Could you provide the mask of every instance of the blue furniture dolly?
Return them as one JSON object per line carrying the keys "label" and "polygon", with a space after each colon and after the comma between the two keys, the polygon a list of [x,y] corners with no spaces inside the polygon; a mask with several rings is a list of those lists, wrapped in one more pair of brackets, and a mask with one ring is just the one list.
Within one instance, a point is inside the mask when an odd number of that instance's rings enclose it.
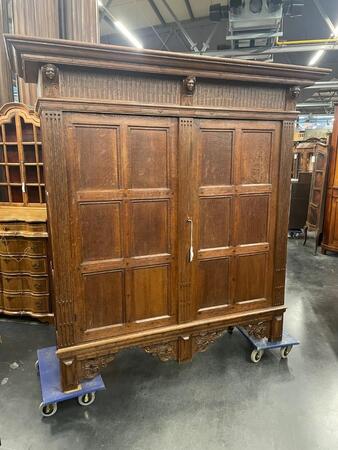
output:
{"label": "blue furniture dolly", "polygon": [[[261,339],[256,338],[248,333],[246,329],[241,326],[236,327],[245,338],[252,344],[254,348],[251,353],[251,361],[254,363],[258,363],[261,359],[263,355],[265,350],[272,349],[280,349],[280,355],[282,359],[286,359],[288,356],[294,345],[300,345],[299,341],[284,332],[281,341],[276,341],[270,342],[267,338]],[[229,332],[232,333],[234,327],[229,327]]]}
{"label": "blue furniture dolly", "polygon": [[106,388],[100,375],[91,380],[83,382],[77,390],[65,393],[61,390],[59,361],[56,355],[56,346],[39,349],[37,352],[38,359],[35,364],[40,380],[42,399],[39,409],[43,417],[49,417],[53,415],[57,412],[57,407],[58,403],[68,399],[77,398],[78,402],[81,406],[87,406],[93,403],[95,399],[95,393]]}

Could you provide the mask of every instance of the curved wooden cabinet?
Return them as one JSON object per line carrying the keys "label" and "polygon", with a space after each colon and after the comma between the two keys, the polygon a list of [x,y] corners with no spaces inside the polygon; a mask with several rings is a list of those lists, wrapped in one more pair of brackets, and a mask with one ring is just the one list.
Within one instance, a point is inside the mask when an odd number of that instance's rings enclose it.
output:
{"label": "curved wooden cabinet", "polygon": [[40,120],[38,115],[21,103],[10,103],[3,106],[0,110],[0,313],[15,315],[26,315],[49,321],[52,317],[49,291],[48,268],[48,253],[44,178],[42,158],[42,148],[40,132]]}
{"label": "curved wooden cabinet", "polygon": [[276,341],[282,334],[291,159],[290,151],[295,116],[295,85],[311,84],[328,71],[318,69],[221,59],[119,47],[7,37],[7,45],[12,64],[28,82],[39,81],[41,96],[37,105],[41,116],[51,230],[55,287],[58,355],[60,359],[63,389],[76,389],[81,379],[93,376],[124,348],[138,346],[163,360],[189,361],[195,352],[203,351],[231,325],[248,325],[250,332]]}
{"label": "curved wooden cabinet", "polygon": [[322,251],[324,254],[328,251],[338,252],[338,104],[335,107],[335,118],[333,127],[333,131],[331,139],[331,144],[329,150],[329,161],[328,168],[329,166],[327,193],[325,206],[324,223],[323,234]]}

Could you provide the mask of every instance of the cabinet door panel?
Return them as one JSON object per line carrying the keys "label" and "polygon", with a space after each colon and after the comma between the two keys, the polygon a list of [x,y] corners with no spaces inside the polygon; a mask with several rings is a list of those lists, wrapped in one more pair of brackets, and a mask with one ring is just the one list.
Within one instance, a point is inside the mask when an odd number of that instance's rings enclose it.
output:
{"label": "cabinet door panel", "polygon": [[193,134],[193,153],[196,161],[192,166],[192,208],[194,257],[191,264],[192,291],[191,298],[195,318],[207,318],[212,316],[225,314],[238,310],[251,309],[267,305],[272,302],[272,284],[275,238],[275,216],[278,173],[278,154],[280,135],[280,124],[272,122],[261,122],[213,120],[194,120],[195,127]]}
{"label": "cabinet door panel", "polygon": [[74,175],[68,180],[71,186],[72,210],[71,214],[74,219],[73,238],[80,245],[74,245],[73,269],[75,276],[75,288],[77,292],[76,314],[80,321],[81,339],[87,340],[169,324],[176,322],[177,284],[176,276],[177,234],[176,226],[177,204],[177,119],[79,114],[69,114],[68,119],[68,137],[69,149],[67,153],[69,173]]}

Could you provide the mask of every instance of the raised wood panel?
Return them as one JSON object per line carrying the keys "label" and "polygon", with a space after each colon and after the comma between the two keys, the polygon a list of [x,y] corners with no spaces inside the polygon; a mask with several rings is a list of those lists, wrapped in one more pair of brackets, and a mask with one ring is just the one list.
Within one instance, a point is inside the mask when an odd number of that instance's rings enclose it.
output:
{"label": "raised wood panel", "polygon": [[267,255],[265,254],[258,254],[256,255],[242,255],[236,257],[236,267],[235,272],[236,282],[235,295],[234,302],[251,302],[254,300],[260,300],[266,297]]}
{"label": "raised wood panel", "polygon": [[87,331],[93,329],[122,323],[124,319],[123,315],[124,285],[124,271],[116,271],[114,272],[109,272],[86,275],[84,278],[85,304],[85,322]]}
{"label": "raised wood panel", "polygon": [[[121,170],[120,165],[120,150],[119,127],[100,126],[77,126],[75,133],[75,140],[77,147],[79,162],[79,176],[78,180],[80,189],[86,190],[115,189],[120,187],[120,174]],[[96,144],[100,141],[100,147]]]}
{"label": "raised wood panel", "polygon": [[238,200],[239,207],[237,222],[239,225],[236,231],[237,236],[236,241],[236,245],[242,245],[259,243],[268,241],[268,229],[269,207],[269,195],[249,195],[247,196],[240,196]]}
{"label": "raised wood panel", "polygon": [[272,138],[272,133],[268,131],[247,130],[243,130],[241,138],[240,167],[240,184],[266,184],[271,182],[271,160]]}
{"label": "raised wood panel", "polygon": [[208,309],[215,307],[225,306],[229,304],[230,300],[230,258],[223,258],[221,259],[216,259],[200,261],[199,263],[198,278],[198,289],[197,293],[198,297],[198,306],[199,310]]}
{"label": "raised wood panel", "polygon": [[121,202],[115,202],[113,203],[104,202],[100,203],[92,203],[80,204],[80,213],[82,244],[82,262],[86,261],[106,259],[121,258],[122,254],[121,219]]}
{"label": "raised wood panel", "polygon": [[201,198],[200,203],[199,232],[199,249],[204,249],[220,247],[226,247],[230,245],[230,223],[231,201],[231,197],[219,197],[215,198]]}
{"label": "raised wood panel", "polygon": [[163,188],[168,187],[168,162],[167,129],[140,128],[129,127],[129,154],[128,158],[129,162],[129,187],[133,189]]}
{"label": "raised wood panel", "polygon": [[160,318],[164,316],[169,316],[171,313],[169,304],[171,295],[170,284],[170,270],[168,266],[160,266],[158,267],[149,267],[134,269],[131,274],[132,281],[131,284],[131,298],[129,306],[129,321],[141,321],[148,320],[151,318]]}
{"label": "raised wood panel", "polygon": [[130,223],[131,231],[131,243],[130,256],[140,256],[170,253],[169,242],[169,205],[167,200],[158,201],[133,201],[130,203],[131,213]]}
{"label": "raised wood panel", "polygon": [[201,161],[200,164],[200,186],[232,185],[231,177],[232,173],[232,168],[233,132],[225,130],[203,130],[202,128],[201,132],[200,153],[199,157]]}

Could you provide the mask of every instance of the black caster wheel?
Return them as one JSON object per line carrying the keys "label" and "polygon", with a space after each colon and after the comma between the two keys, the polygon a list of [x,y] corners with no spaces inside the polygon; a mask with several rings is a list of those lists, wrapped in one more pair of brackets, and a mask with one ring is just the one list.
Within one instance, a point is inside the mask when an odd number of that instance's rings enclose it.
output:
{"label": "black caster wheel", "polygon": [[54,415],[57,411],[57,403],[43,404],[42,402],[39,407],[40,413],[41,413],[43,417],[50,417]]}
{"label": "black caster wheel", "polygon": [[92,404],[95,400],[95,392],[91,392],[91,393],[84,394],[78,397],[78,403],[82,406],[88,406]]}
{"label": "black caster wheel", "polygon": [[264,353],[264,350],[262,350],[254,349],[251,354],[251,361],[254,363],[258,363],[261,359]]}
{"label": "black caster wheel", "polygon": [[233,326],[229,326],[227,330],[229,334],[233,334],[234,328]]}
{"label": "black caster wheel", "polygon": [[286,346],[288,347],[284,347],[280,349],[280,354],[282,359],[286,359],[291,351],[292,350],[292,346]]}

